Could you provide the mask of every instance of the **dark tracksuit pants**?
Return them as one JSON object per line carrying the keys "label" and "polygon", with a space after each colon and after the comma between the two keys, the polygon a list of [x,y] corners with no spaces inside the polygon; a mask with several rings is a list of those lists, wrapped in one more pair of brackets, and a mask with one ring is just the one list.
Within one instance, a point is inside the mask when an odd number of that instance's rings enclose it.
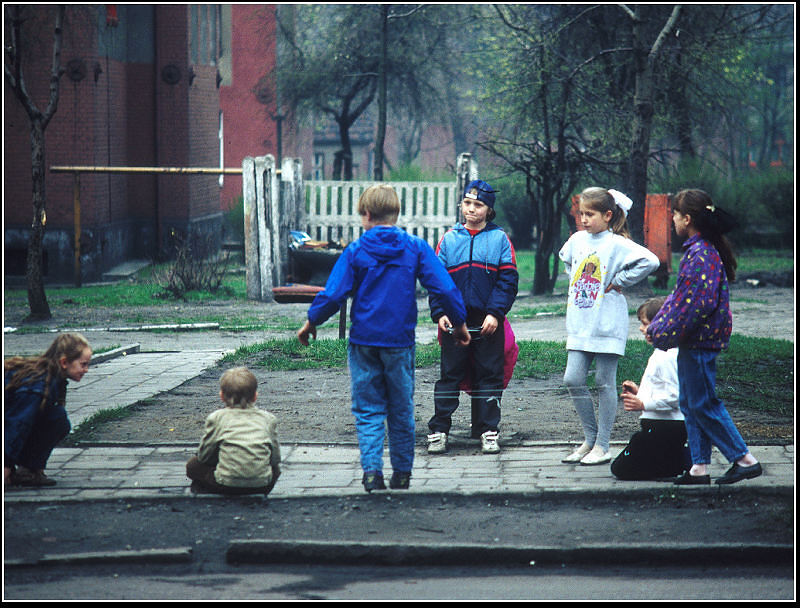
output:
{"label": "dark tracksuit pants", "polygon": [[[505,336],[502,318],[497,330],[490,336],[483,336],[473,333],[471,344],[467,348],[458,346],[450,334],[443,334],[441,341],[441,375],[435,385],[434,398],[435,412],[428,424],[430,431],[449,433],[452,415],[459,405],[460,385],[465,376],[470,379],[472,398],[472,424],[471,437],[476,438],[486,431],[497,431],[500,420],[500,402],[503,390],[504,370],[504,346]],[[481,325],[469,323],[470,327]]]}

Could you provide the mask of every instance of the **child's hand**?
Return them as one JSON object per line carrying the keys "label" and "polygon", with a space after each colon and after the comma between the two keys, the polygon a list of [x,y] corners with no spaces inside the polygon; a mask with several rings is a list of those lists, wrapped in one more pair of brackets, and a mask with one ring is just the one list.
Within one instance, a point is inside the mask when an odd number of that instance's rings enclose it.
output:
{"label": "child's hand", "polygon": [[462,323],[462,325],[458,327],[453,328],[453,332],[452,334],[453,338],[459,346],[467,346],[471,340],[468,328],[466,323]]}
{"label": "child's hand", "polygon": [[490,314],[487,314],[482,324],[480,335],[482,336],[489,335],[493,335],[499,326],[499,322],[497,318]]}
{"label": "child's hand", "polygon": [[448,333],[453,328],[452,324],[447,315],[442,315],[439,319],[437,324],[439,329],[443,332]]}
{"label": "child's hand", "polygon": [[313,325],[307,320],[302,328],[298,330],[297,335],[298,339],[303,346],[309,346],[309,336],[316,340],[316,326]]}
{"label": "child's hand", "polygon": [[622,388],[623,396],[626,392],[634,395],[638,393],[638,388],[639,388],[637,384],[629,380],[625,380],[622,384]]}
{"label": "child's hand", "polygon": [[622,395],[623,402],[623,406],[625,411],[640,411],[644,410],[644,405],[641,399],[640,399],[631,393],[625,392]]}

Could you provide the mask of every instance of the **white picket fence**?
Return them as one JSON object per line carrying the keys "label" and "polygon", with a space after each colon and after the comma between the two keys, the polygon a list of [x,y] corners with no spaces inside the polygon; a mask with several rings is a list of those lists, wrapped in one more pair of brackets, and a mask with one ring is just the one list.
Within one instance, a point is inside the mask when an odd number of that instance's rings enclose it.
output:
{"label": "white picket fence", "polygon": [[[306,203],[302,227],[297,228],[306,232],[315,240],[348,243],[357,239],[364,232],[357,207],[360,196],[369,187],[379,182],[314,181],[305,183]],[[402,205],[397,225],[408,232],[422,238],[434,248],[441,237],[457,220],[458,205],[460,201],[457,184],[453,182],[392,182],[391,185],[396,191]]]}
{"label": "white picket fence", "polygon": [[[243,160],[243,186],[246,278],[248,299],[273,301],[273,287],[284,285],[288,272],[289,231],[296,230],[307,232],[313,240],[349,243],[359,238],[364,231],[357,207],[360,194],[374,182],[314,181],[303,183],[301,159],[284,158],[279,170],[272,154],[256,158],[248,157]],[[392,182],[402,203],[397,225],[435,247],[443,234],[458,221],[460,194],[468,181],[477,177],[477,165],[468,153],[459,155],[453,182],[434,183],[424,182]]]}

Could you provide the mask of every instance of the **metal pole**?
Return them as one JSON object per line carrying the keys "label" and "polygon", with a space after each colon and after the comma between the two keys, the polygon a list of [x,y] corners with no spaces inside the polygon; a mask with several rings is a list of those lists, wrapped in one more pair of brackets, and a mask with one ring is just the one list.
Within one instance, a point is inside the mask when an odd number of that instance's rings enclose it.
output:
{"label": "metal pole", "polygon": [[180,167],[121,167],[99,166],[52,166],[50,170],[53,172],[71,172],[94,173],[145,173],[168,174],[242,174],[242,168],[228,168]]}

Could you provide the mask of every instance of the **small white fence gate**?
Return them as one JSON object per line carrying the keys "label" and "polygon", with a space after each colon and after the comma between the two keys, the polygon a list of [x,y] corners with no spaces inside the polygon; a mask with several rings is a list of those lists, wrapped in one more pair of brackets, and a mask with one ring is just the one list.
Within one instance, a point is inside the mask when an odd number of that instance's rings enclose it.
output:
{"label": "small white fence gate", "polygon": [[[248,299],[273,302],[272,289],[285,283],[288,274],[289,232],[294,229],[306,232],[315,240],[350,243],[364,233],[357,207],[361,193],[376,182],[311,181],[303,184],[302,163],[299,159],[284,159],[280,171],[275,166],[274,156],[256,157],[243,160],[245,255]],[[423,238],[434,248],[441,237],[458,219],[461,193],[468,181],[477,177],[477,166],[469,154],[461,154],[458,159],[454,182],[391,182],[402,203],[397,225],[410,233]]]}

